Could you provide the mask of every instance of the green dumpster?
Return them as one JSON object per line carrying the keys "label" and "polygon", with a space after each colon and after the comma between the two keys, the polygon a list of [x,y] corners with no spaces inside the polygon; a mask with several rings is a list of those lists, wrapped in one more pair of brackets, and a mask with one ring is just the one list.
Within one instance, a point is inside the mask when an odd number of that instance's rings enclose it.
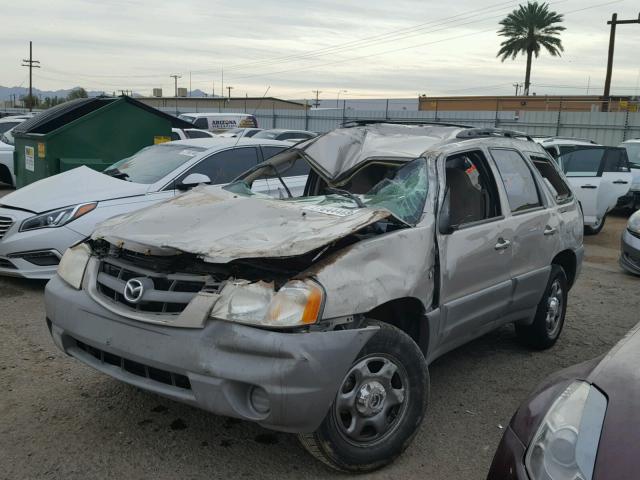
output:
{"label": "green dumpster", "polygon": [[13,130],[15,141],[14,167],[17,188],[82,165],[98,170],[103,170],[108,166],[135,153],[144,147],[170,139],[172,127],[193,129],[193,125],[141,103],[129,96],[115,97],[99,97],[75,100],[59,105],[37,115],[18,126]]}

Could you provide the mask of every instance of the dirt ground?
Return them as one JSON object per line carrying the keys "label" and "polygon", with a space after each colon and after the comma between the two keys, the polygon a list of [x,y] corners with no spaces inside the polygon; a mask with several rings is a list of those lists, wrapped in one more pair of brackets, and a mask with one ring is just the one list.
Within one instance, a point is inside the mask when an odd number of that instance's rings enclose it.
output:
{"label": "dirt ground", "polygon": [[[44,321],[43,294],[44,284],[0,277],[0,479],[62,478],[67,479],[106,478],[227,478],[324,478],[345,477],[329,470],[306,454],[294,436],[267,431],[253,424],[223,418],[149,394],[105,376],[62,354],[52,343]],[[515,341],[512,327],[502,328],[440,358],[430,367],[432,392],[427,417],[412,445],[396,463],[374,474],[369,478],[484,479],[495,449],[514,410],[538,382],[553,371],[604,353],[639,320],[640,279],[622,272],[617,265],[620,235],[627,217],[610,217],[602,234],[586,238],[587,256],[581,277],[570,295],[565,329],[556,347],[543,353],[526,350]]]}

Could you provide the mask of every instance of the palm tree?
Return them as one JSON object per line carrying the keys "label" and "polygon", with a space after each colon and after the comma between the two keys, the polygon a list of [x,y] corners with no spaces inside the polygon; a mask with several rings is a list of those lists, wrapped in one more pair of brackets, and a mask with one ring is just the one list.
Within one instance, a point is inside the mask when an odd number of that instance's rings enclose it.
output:
{"label": "palm tree", "polygon": [[499,24],[503,27],[498,31],[499,35],[508,38],[501,43],[501,47],[497,55],[503,63],[507,58],[515,59],[519,53],[527,54],[527,60],[524,93],[529,95],[532,56],[538,57],[543,46],[552,56],[559,56],[564,50],[559,37],[560,32],[565,30],[564,26],[559,25],[563,20],[563,15],[549,10],[547,3],[529,2],[525,5],[521,5],[504,18]]}

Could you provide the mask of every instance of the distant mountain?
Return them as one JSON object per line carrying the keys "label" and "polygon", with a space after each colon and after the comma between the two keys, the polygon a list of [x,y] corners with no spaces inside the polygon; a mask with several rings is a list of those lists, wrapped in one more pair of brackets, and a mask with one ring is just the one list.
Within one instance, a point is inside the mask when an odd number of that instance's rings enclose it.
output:
{"label": "distant mountain", "polygon": [[[22,96],[28,95],[28,87],[8,87],[0,86],[0,101],[10,100],[14,94],[16,99],[18,99]],[[43,98],[48,97],[66,97],[73,89],[78,87],[56,90],[42,90],[35,88],[33,90],[33,94],[40,96]],[[111,94],[114,92],[91,91],[87,91],[88,95],[92,97],[104,94]]]}

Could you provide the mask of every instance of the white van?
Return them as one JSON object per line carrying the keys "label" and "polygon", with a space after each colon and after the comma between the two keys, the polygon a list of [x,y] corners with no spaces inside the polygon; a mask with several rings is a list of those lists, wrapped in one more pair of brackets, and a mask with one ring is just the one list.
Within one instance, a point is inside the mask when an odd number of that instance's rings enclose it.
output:
{"label": "white van", "polygon": [[214,132],[222,132],[230,129],[239,128],[257,128],[258,126],[256,117],[252,114],[240,113],[187,113],[179,115],[178,118],[192,123],[196,128],[205,129]]}

